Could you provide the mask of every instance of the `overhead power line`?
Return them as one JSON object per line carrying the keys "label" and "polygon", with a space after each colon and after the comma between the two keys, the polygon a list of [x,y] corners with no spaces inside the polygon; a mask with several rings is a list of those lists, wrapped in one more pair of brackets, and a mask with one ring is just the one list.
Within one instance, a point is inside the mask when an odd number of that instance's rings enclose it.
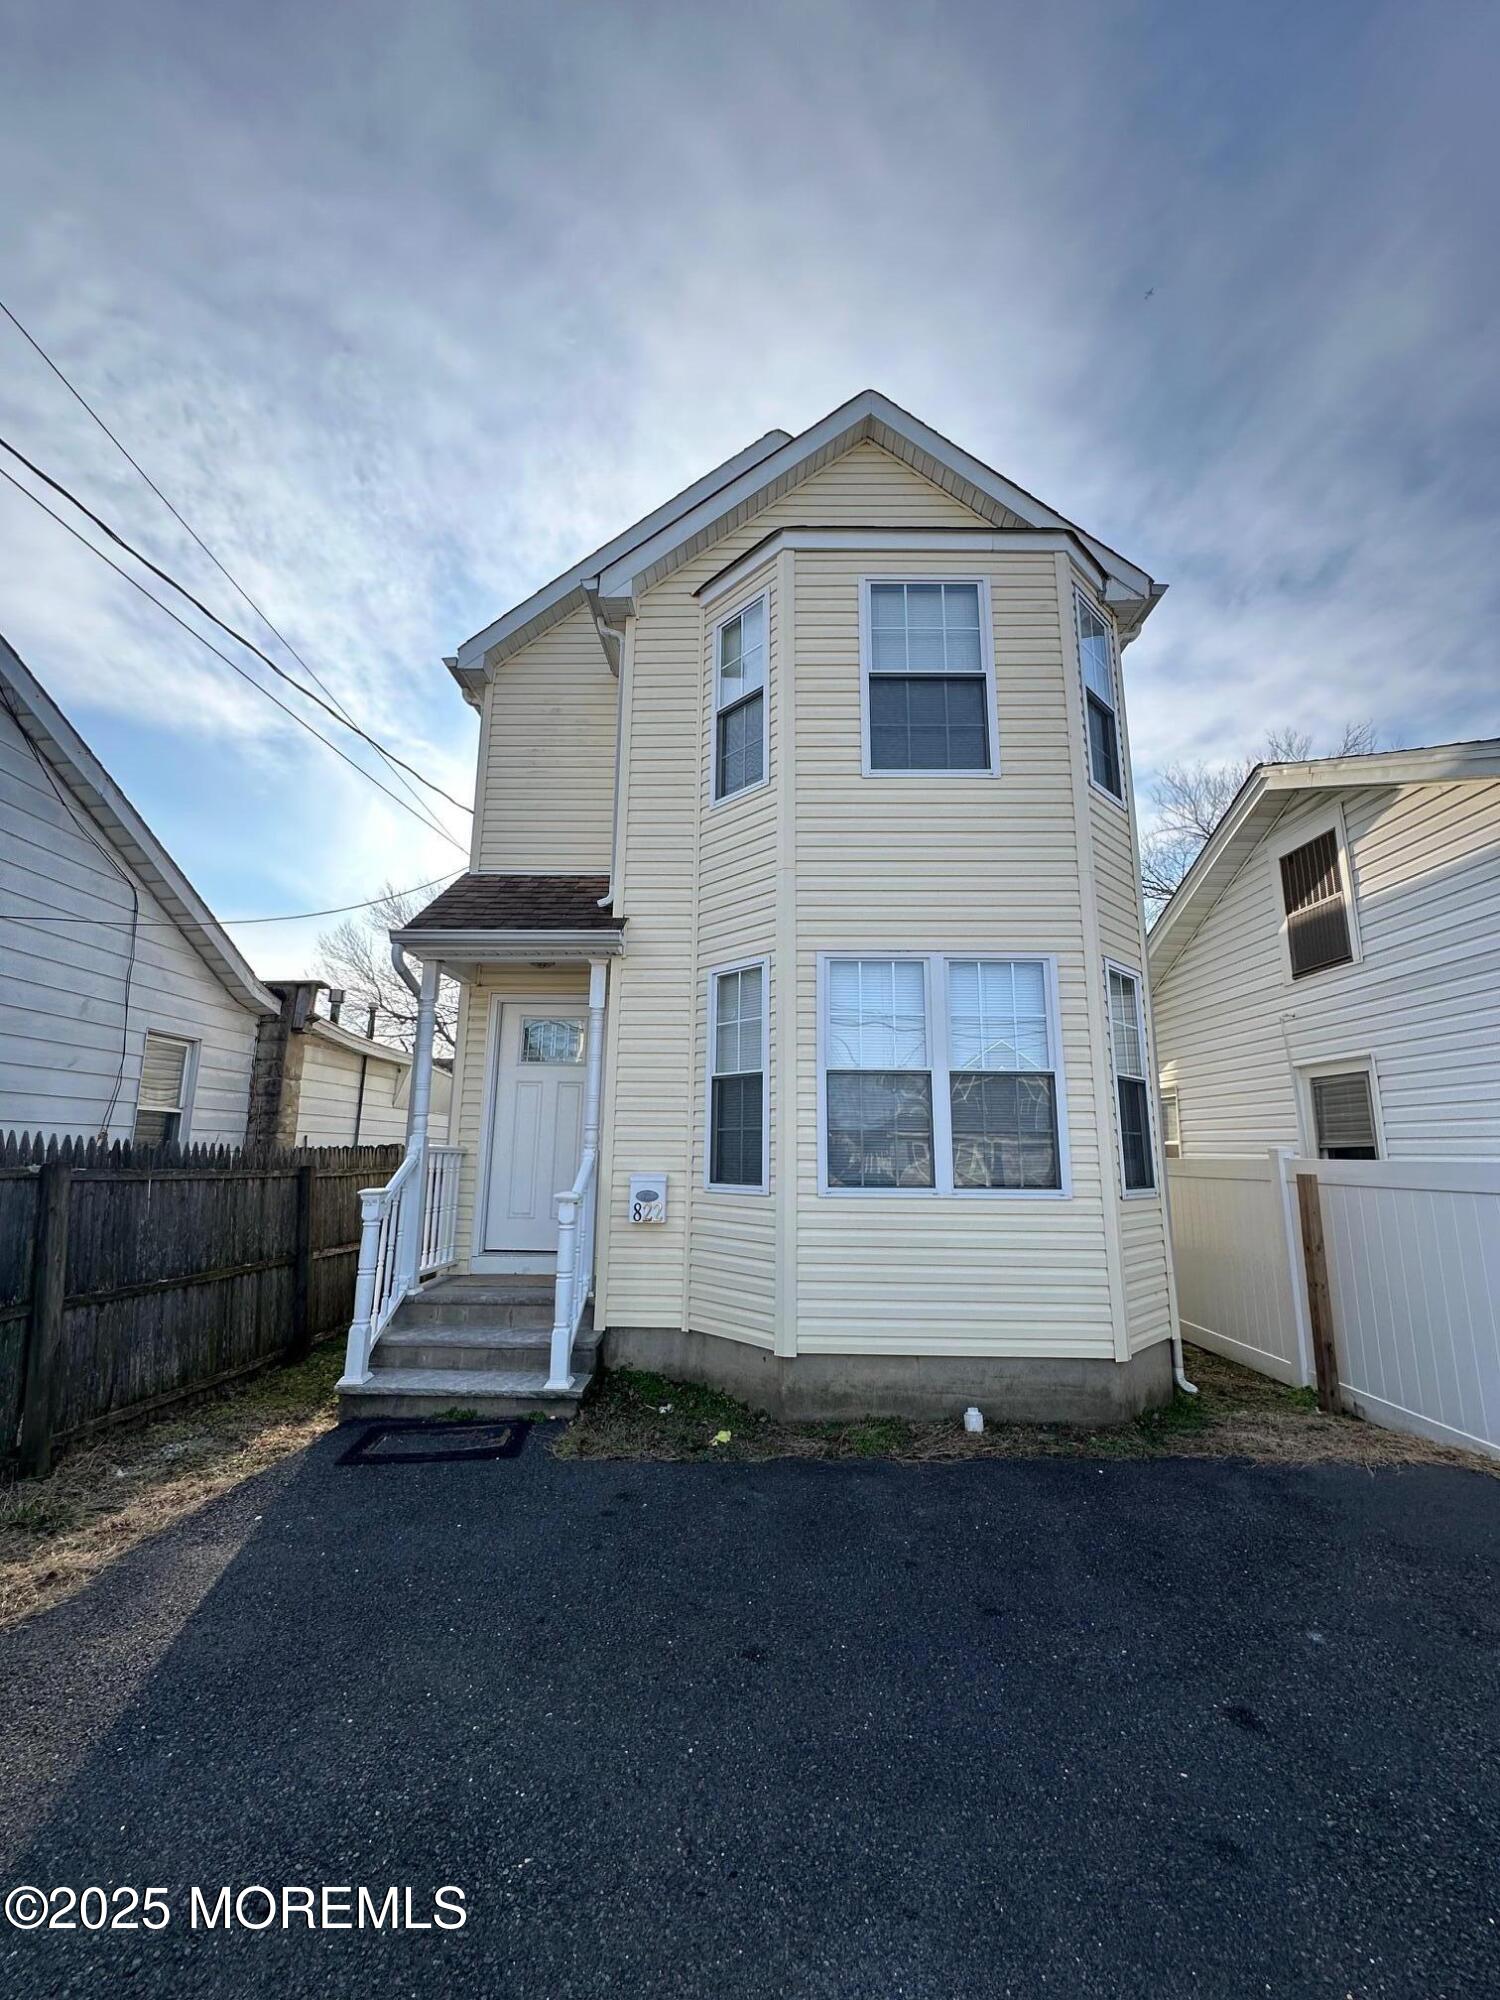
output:
{"label": "overhead power line", "polygon": [[[400,889],[387,891],[353,903],[321,909],[253,916],[216,918],[214,922],[222,928],[310,920],[374,907],[389,900],[419,893],[451,881],[458,870],[426,882]],[[0,920],[31,924],[42,923],[73,923],[102,925],[106,927],[124,927],[129,920],[60,913],[0,912]],[[178,920],[171,918],[140,918],[139,928],[180,928]]]}
{"label": "overhead power line", "polygon": [[[222,574],[236,592],[337,709],[344,721],[354,724],[347,706],[278,628],[268,614],[175,505],[101,415],[2,298],[0,310],[57,379],[105,435],[192,540]],[[421,803],[405,777],[400,773],[399,762],[380,747],[380,753],[396,780],[414,802]]]}
{"label": "overhead power line", "polygon": [[434,831],[465,855],[467,846],[431,818],[394,792],[324,734],[257,680],[238,662],[231,658],[151,591],[144,584],[85,537],[79,530],[1,466],[0,476],[31,501],[88,550],[130,584],[175,623],[211,652],[250,686],[331,751],[368,782],[430,831]]}
{"label": "overhead power line", "polygon": [[0,446],[36,477],[86,517],[112,541],[166,585],[184,598],[226,635],[255,656],[276,675],[314,705],[370,746],[390,763],[398,766],[460,811],[471,812],[471,808],[388,749],[362,727],[340,715],[330,703],[307,688],[252,641],[222,619],[205,603],[135,546],[63,484],[42,469],[1,435]]}

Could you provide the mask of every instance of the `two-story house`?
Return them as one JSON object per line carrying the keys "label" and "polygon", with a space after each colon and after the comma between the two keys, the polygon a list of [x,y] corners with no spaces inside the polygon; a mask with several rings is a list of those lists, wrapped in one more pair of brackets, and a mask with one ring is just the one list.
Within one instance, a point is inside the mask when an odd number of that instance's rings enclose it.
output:
{"label": "two-story house", "polygon": [[463,986],[450,1149],[414,1142],[395,1182],[368,1197],[359,1300],[343,1386],[348,1410],[401,1411],[577,1399],[597,1358],[719,1384],[765,1407],[810,1414],[955,1412],[974,1401],[997,1416],[1107,1422],[1171,1395],[1177,1331],[1164,1216],[1121,657],[1163,591],[1145,572],[878,394],[866,391],[796,437],[772,431],[473,636],[447,664],[481,719],[472,866],[393,940],[429,1023],[439,967]]}

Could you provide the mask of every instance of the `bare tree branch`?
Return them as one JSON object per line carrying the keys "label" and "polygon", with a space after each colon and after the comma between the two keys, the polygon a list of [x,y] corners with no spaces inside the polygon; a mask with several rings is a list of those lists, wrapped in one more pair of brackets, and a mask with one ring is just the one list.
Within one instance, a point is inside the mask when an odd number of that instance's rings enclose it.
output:
{"label": "bare tree branch", "polygon": [[[378,902],[320,935],[319,949],[332,984],[344,987],[349,1008],[376,1009],[376,1037],[408,1050],[414,1047],[418,1002],[398,976],[391,962],[389,932],[406,925],[425,899],[399,892],[389,882]],[[436,1051],[451,1054],[456,1048],[458,989],[453,980],[440,981],[434,1029]]]}
{"label": "bare tree branch", "polygon": [[[1313,739],[1305,732],[1285,727],[1268,731],[1260,758],[1245,756],[1220,765],[1202,761],[1169,764],[1158,776],[1149,796],[1155,825],[1141,845],[1142,882],[1149,920],[1154,922],[1247,779],[1261,762],[1305,762],[1313,753]],[[1346,723],[1337,746],[1325,755],[1342,756],[1370,754],[1380,746],[1373,722]]]}

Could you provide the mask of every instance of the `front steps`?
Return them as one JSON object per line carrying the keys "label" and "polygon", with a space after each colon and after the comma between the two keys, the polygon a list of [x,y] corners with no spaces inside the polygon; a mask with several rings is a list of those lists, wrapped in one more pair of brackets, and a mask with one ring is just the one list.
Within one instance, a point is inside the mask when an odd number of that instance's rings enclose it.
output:
{"label": "front steps", "polygon": [[587,1307],[573,1346],[571,1386],[563,1393],[546,1389],[555,1285],[550,1275],[441,1278],[404,1300],[371,1354],[371,1381],[340,1395],[341,1418],[436,1416],[458,1409],[486,1418],[536,1414],[571,1417],[592,1377],[599,1345]]}

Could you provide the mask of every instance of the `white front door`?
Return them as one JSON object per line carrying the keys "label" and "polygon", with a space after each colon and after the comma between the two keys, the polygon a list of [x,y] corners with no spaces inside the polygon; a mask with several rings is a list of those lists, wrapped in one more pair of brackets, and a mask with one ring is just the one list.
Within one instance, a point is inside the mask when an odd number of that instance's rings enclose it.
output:
{"label": "white front door", "polygon": [[585,1100],[587,1011],[507,1002],[502,1006],[482,1246],[486,1253],[556,1252],[556,1195],[572,1187],[581,1157]]}

